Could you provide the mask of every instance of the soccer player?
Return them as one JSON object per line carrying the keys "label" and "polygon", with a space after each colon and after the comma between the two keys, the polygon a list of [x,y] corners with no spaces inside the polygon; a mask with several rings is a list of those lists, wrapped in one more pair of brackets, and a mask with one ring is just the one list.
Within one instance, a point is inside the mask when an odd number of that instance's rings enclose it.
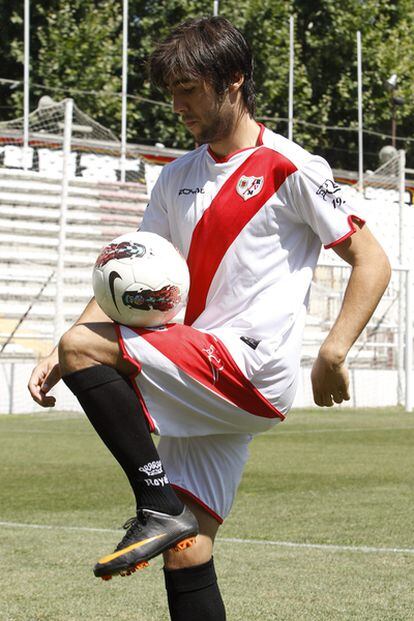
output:
{"label": "soccer player", "polygon": [[[229,513],[247,456],[250,438],[284,419],[292,404],[297,386],[301,341],[311,280],[321,247],[331,248],[352,267],[340,314],[318,353],[312,372],[314,400],[321,407],[349,399],[346,355],[370,318],[390,279],[390,266],[382,249],[335,182],[328,163],[254,121],[255,102],[251,52],[241,33],[223,17],[186,21],[155,49],[150,60],[151,80],[171,94],[174,110],[200,146],[164,168],[153,191],[141,227],[171,240],[187,259],[192,279],[184,324],[171,324],[159,329],[134,329],[112,323],[92,300],[74,326],[63,335],[58,348],[35,368],[28,387],[34,399],[43,406],[55,405],[49,391],[61,377],[77,397],[95,429],[125,471],[136,497],[137,515],[127,523],[127,533],[114,552],[97,562],[94,575],[106,577],[131,572],[157,554],[163,553],[171,621],[224,621],[225,611],[216,578],[212,556],[214,540],[220,523]],[[161,435],[157,453],[149,432]]]}

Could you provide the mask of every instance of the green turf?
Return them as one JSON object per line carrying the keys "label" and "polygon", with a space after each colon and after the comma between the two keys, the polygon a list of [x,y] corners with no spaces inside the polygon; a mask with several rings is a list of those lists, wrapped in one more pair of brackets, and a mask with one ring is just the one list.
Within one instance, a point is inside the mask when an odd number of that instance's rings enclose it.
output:
{"label": "green turf", "polygon": [[[414,444],[414,415],[397,410],[379,411],[321,410],[313,412],[295,411],[284,424],[255,439],[251,446],[251,457],[231,515],[220,530],[214,555],[228,614],[228,621],[342,621],[346,620],[393,621],[414,620],[414,540],[413,536]],[[1,570],[0,621],[168,621],[160,559],[152,562],[149,568],[131,577],[105,583],[93,577],[91,568],[98,557],[112,550],[121,535],[114,530],[132,514],[133,504],[125,478],[83,417],[52,414],[0,416],[0,520],[9,524],[0,524]],[[334,547],[287,547],[283,542],[338,546]],[[231,542],[232,538],[277,542],[265,545],[246,541]],[[22,528],[21,523],[55,528]],[[84,527],[110,529],[106,532],[87,531]]]}

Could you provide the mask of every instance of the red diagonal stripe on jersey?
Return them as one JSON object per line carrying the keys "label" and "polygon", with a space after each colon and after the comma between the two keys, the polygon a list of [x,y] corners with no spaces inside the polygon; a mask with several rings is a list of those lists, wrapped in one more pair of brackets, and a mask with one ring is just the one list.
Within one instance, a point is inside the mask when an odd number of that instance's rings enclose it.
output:
{"label": "red diagonal stripe on jersey", "polygon": [[164,329],[156,330],[141,328],[129,328],[143,338],[188,375],[209,389],[232,403],[243,410],[257,416],[268,418],[278,417],[284,420],[284,415],[273,406],[243,374],[222,342],[213,334],[200,331],[190,326],[179,324],[167,324]]}
{"label": "red diagonal stripe on jersey", "polygon": [[[231,176],[222,187],[206,210],[194,229],[187,260],[190,272],[191,282],[184,324],[191,325],[205,308],[209,288],[216,272],[227,250],[246,225],[296,168],[291,161],[279,153],[269,148],[262,146],[252,153]],[[263,186],[258,194],[246,200],[237,193],[236,186],[241,176],[252,177],[265,177]]]}

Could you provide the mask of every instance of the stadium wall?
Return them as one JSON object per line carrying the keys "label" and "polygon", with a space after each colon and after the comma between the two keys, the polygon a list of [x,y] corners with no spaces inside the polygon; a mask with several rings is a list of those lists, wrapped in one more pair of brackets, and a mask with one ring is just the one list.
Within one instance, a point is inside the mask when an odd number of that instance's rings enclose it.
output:
{"label": "stadium wall", "polygon": [[[396,403],[394,397],[397,393],[397,369],[350,369],[350,383],[351,400],[343,403],[341,407],[394,407]],[[10,414],[33,413],[45,410],[32,401],[27,388],[27,383],[36,360],[34,359],[22,362],[17,360],[3,361],[0,365],[0,385],[4,387],[0,392],[0,414]],[[313,401],[310,378],[311,367],[301,367],[298,390],[293,408],[305,408],[316,407]],[[60,383],[51,393],[57,397],[56,411],[83,412],[77,400],[64,384]],[[411,380],[414,381],[414,373]]]}

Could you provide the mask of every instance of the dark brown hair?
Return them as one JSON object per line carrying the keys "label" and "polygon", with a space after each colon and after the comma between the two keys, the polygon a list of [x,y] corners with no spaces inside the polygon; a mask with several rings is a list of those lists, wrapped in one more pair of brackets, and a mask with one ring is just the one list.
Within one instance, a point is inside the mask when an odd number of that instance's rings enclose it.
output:
{"label": "dark brown hair", "polygon": [[186,21],[174,29],[170,35],[156,47],[149,60],[149,71],[152,84],[167,91],[175,82],[197,79],[204,79],[211,83],[218,95],[223,94],[230,84],[240,76],[244,76],[244,82],[241,89],[244,103],[249,113],[253,116],[255,109],[255,96],[253,76],[253,60],[249,45],[239,30],[223,17],[206,17]]}

